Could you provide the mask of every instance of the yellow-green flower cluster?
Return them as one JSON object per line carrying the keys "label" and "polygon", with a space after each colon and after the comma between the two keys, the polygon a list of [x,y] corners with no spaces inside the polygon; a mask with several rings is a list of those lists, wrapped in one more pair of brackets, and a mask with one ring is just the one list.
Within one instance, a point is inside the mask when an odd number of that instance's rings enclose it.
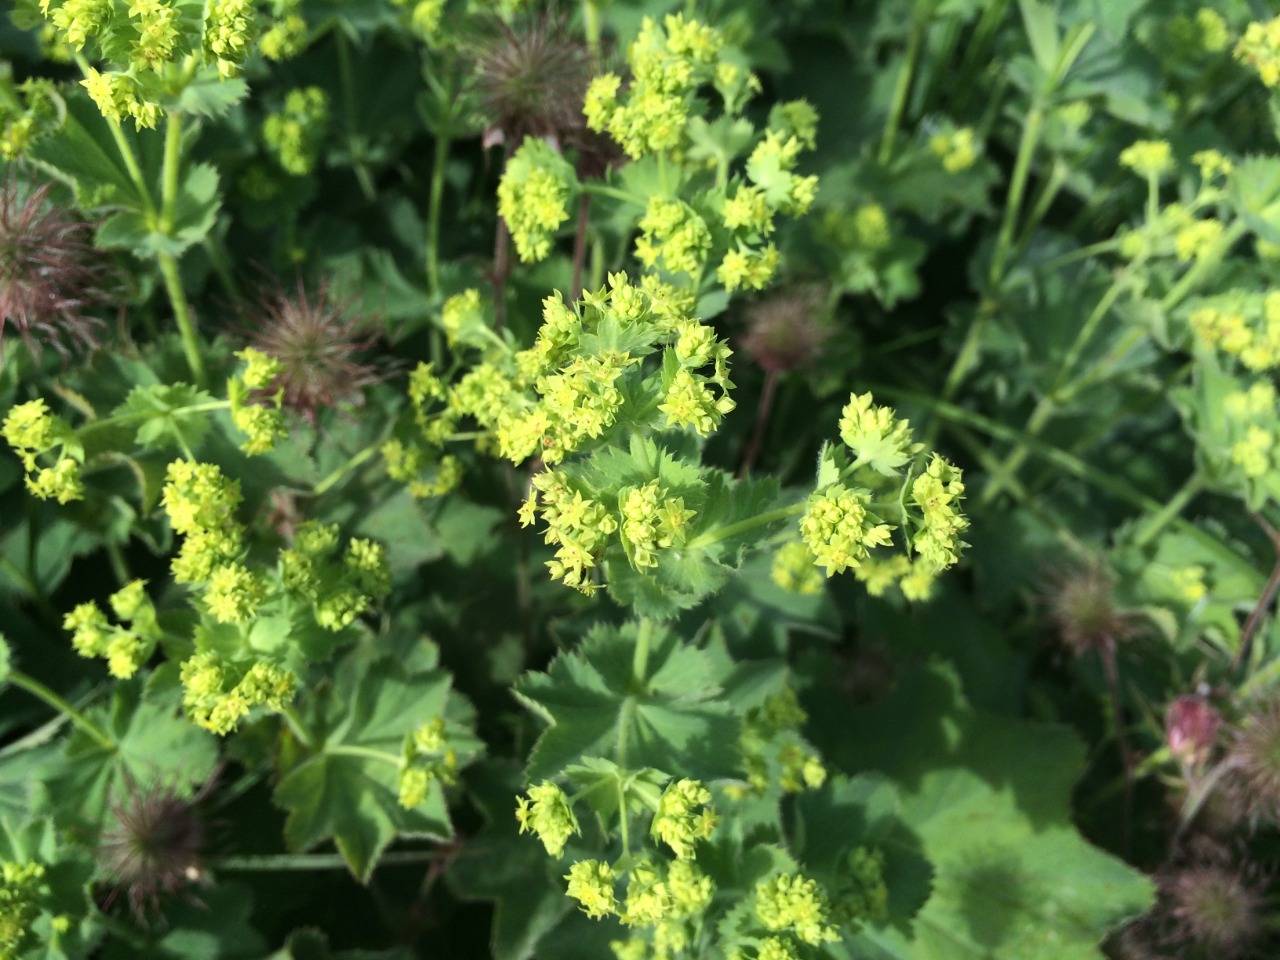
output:
{"label": "yellow-green flower cluster", "polygon": [[944,169],[949,172],[956,173],[971,168],[977,158],[978,152],[975,132],[970,126],[934,134],[929,141],[930,150],[941,162]]}
{"label": "yellow-green flower cluster", "polygon": [[759,883],[756,888],[756,916],[769,931],[788,931],[804,943],[814,946],[840,939],[836,929],[830,922],[830,910],[827,898],[817,882],[797,874],[782,874],[770,880]]}
{"label": "yellow-green flower cluster", "polygon": [[800,525],[801,536],[816,559],[816,563],[825,569],[828,577],[859,565],[868,555],[869,550],[891,542],[891,526],[882,522],[880,517],[869,510],[870,496],[866,491],[839,484],[832,484],[811,495]]}
{"label": "yellow-green flower cluster", "polygon": [[660,865],[642,859],[631,866],[629,871],[625,904],[618,919],[627,926],[655,926],[654,954],[664,956],[682,950],[686,938],[679,921],[701,914],[709,903],[714,889],[714,882],[688,860],[679,860],[668,864],[664,873]]}
{"label": "yellow-green flower cluster", "polygon": [[320,87],[310,86],[291,90],[287,93],[282,110],[268,115],[263,123],[263,136],[265,144],[284,170],[295,176],[306,176],[314,167],[329,123],[329,102],[327,94]]}
{"label": "yellow-green flower cluster", "polygon": [[1177,232],[1174,237],[1175,253],[1180,261],[1189,262],[1203,258],[1211,252],[1225,229],[1222,222],[1213,218],[1193,220]]}
{"label": "yellow-green flower cluster", "polygon": [[429,45],[434,45],[439,38],[442,18],[447,0],[391,0],[396,7],[408,10],[408,19],[410,28]]}
{"label": "yellow-green flower cluster", "polygon": [[1276,428],[1277,394],[1275,387],[1267,381],[1258,381],[1245,390],[1231,391],[1223,400],[1223,411],[1234,436],[1239,437],[1232,445],[1230,453],[1231,461],[1249,481],[1257,481],[1267,476],[1277,469],[1280,451]]}
{"label": "yellow-green flower cluster", "polygon": [[844,873],[847,885],[840,888],[832,902],[832,914],[837,923],[856,924],[881,920],[888,915],[888,888],[884,882],[884,851],[861,845],[848,856]]}
{"label": "yellow-green flower cluster", "polygon": [[537,452],[547,464],[557,463],[588,439],[598,437],[614,423],[623,398],[616,384],[628,366],[637,361],[627,355],[611,353],[603,356],[575,357],[560,372],[537,378],[536,389],[541,398],[540,405],[524,417],[515,417],[499,422],[498,437],[502,455],[518,463]]}
{"label": "yellow-green flower cluster", "polygon": [[865,463],[881,474],[893,475],[923,448],[922,444],[913,442],[909,421],[897,419],[893,408],[874,405],[871,392],[860,396],[853,394],[843,410],[839,424],[841,441],[855,454],[854,469]]}
{"label": "yellow-green flower cluster", "polygon": [[1237,59],[1252,66],[1258,73],[1264,85],[1271,88],[1280,86],[1280,16],[1267,22],[1253,22],[1248,25],[1244,34],[1235,47],[1234,54]]}
{"label": "yellow-green flower cluster", "polygon": [[127,73],[115,71],[100,72],[91,67],[86,70],[85,78],[81,83],[104,117],[119,122],[127,118],[132,118],[138,128],[154,129],[160,117],[159,105],[143,99],[140,87],[135,79]]}
{"label": "yellow-green flower cluster", "polygon": [[55,3],[50,0],[40,0],[41,11],[59,33],[61,41],[77,51],[82,50],[87,42],[98,37],[111,21],[114,10],[113,0],[63,0]]}
{"label": "yellow-green flower cluster", "polygon": [[538,511],[546,524],[545,542],[557,547],[555,558],[547,563],[551,577],[588,595],[595,593],[596,585],[589,577],[610,537],[618,528],[617,521],[604,504],[586,497],[570,485],[566,477],[558,471],[544,471],[534,476],[532,483],[533,491],[520,512],[521,523],[525,526],[532,524]]}
{"label": "yellow-green flower cluster", "polygon": [[1249,296],[1236,296],[1194,309],[1189,316],[1189,323],[1199,340],[1208,346],[1217,348],[1239,360],[1242,365],[1251,371],[1260,372],[1280,366],[1280,291],[1273,291],[1263,297]]}
{"label": "yellow-green flower cluster", "polygon": [[657,810],[651,824],[651,835],[667,844],[680,859],[693,858],[696,841],[709,839],[717,821],[714,811],[710,805],[712,798],[710,792],[697,780],[681,779],[668,785],[659,799]]}
{"label": "yellow-green flower cluster", "polygon": [[6,81],[6,96],[0,97],[0,159],[13,160],[24,156],[32,145],[44,135],[61,126],[63,109],[61,99],[54,84],[49,79],[29,78],[19,84],[9,86]]}
{"label": "yellow-green flower cluster", "polygon": [[808,596],[821,594],[824,584],[824,579],[815,566],[816,559],[804,542],[798,539],[789,541],[777,550],[773,558],[771,569],[771,579],[778,586],[788,592]]}
{"label": "yellow-green flower cluster", "polygon": [[762,289],[772,280],[780,257],[775,245],[763,242],[774,230],[773,216],[780,213],[795,217],[807,212],[816,194],[817,176],[798,176],[794,171],[800,152],[813,146],[817,117],[811,106],[798,100],[789,110],[778,108],[771,114],[771,121],[780,124],[768,129],[747,160],[746,172],[749,183],[739,183],[722,204],[721,213],[725,227],[731,232],[732,240],[717,269],[717,277],[727,290]]}
{"label": "yellow-green flower cluster", "polygon": [[184,691],[183,703],[188,716],[198,725],[220,736],[231,732],[254,707],[261,706],[271,711],[281,712],[293,698],[297,677],[287,669],[263,660],[256,661],[244,670],[223,660],[211,652],[197,652],[181,664],[180,675]]}
{"label": "yellow-green flower cluster", "polygon": [[[694,321],[685,321],[676,326],[677,336],[672,352],[678,365],[666,386],[665,396],[658,408],[665,416],[668,426],[691,428],[701,436],[708,436],[718,428],[724,415],[736,408],[736,402],[728,395],[734,384],[728,379],[728,361],[732,352],[724,341],[716,339],[712,328]],[[713,367],[709,375],[702,371],[709,363]]]}
{"label": "yellow-green flower cluster", "polygon": [[649,269],[659,267],[673,273],[684,273],[696,278],[700,275],[712,242],[711,233],[704,220],[687,204],[679,200],[654,196],[650,200],[645,214],[638,224],[641,232],[635,244],[636,258]]}
{"label": "yellow-green flower cluster", "polygon": [[291,59],[297,56],[305,49],[308,38],[308,24],[300,12],[301,4],[300,0],[276,0],[275,19],[259,38],[258,47],[264,57],[269,61],[278,62]]}
{"label": "yellow-green flower cluster", "polygon": [[111,624],[101,609],[92,601],[79,604],[63,618],[63,628],[72,632],[72,643],[76,652],[83,657],[100,657],[106,659],[109,672],[118,679],[129,679],[150,658],[162,633],[157,623],[155,609],[145,591],[145,581],[135,580],[111,596],[109,602],[116,615],[126,627]]}
{"label": "yellow-green flower cluster", "polygon": [[968,526],[968,520],[956,509],[965,489],[961,477],[961,471],[939,456],[934,454],[926,470],[912,482],[911,499],[922,511],[922,522],[912,539],[912,547],[925,569],[940,572],[955,564],[960,551],[966,545],[958,537]]}
{"label": "yellow-green flower cluster", "polygon": [[519,797],[516,816],[520,826],[520,833],[530,832],[537,836],[551,856],[558,857],[563,853],[564,847],[570,837],[582,833],[567,797],[560,788],[548,782],[529,788],[527,797]]}
{"label": "yellow-green flower cluster", "polygon": [[478,289],[470,288],[462,293],[452,296],[445,301],[441,312],[440,325],[444,332],[448,343],[452,346],[460,343],[472,346],[480,346],[491,333],[488,323],[484,299]]}
{"label": "yellow-green flower cluster", "polygon": [[24,956],[34,937],[34,925],[42,910],[42,905],[48,894],[46,868],[41,864],[31,860],[21,862],[5,860],[0,862],[0,957],[13,958]]}
{"label": "yellow-green flower cluster", "polygon": [[242,546],[243,527],[235,520],[235,512],[242,499],[238,482],[225,477],[216,465],[177,460],[169,464],[161,501],[168,515],[174,532],[186,537],[172,564],[174,578],[180,583],[206,582],[218,567],[238,561]]}
{"label": "yellow-green flower cluster", "polygon": [[749,710],[738,742],[748,785],[729,788],[731,794],[738,797],[764,794],[775,782],[784,792],[795,793],[820,788],[828,776],[820,757],[801,739],[799,732],[807,717],[791,689],[787,687],[782,692],[768,696],[762,705]]}
{"label": "yellow-green flower cluster", "polygon": [[133,21],[137,36],[132,45],[131,58],[134,64],[158,71],[164,64],[173,60],[181,39],[178,24],[178,12],[175,6],[165,0],[130,0],[128,8],[129,19]]}
{"label": "yellow-green flower cluster", "polygon": [[631,158],[638,158],[650,153],[678,150],[683,146],[697,88],[714,78],[723,42],[717,31],[696,21],[687,21],[679,14],[667,16],[660,27],[652,18],[645,18],[636,40],[629,46],[627,57],[633,80],[623,95],[620,76],[608,72],[592,80],[585,97],[584,112],[589,129],[608,132]]}
{"label": "yellow-green flower cluster", "polygon": [[616,877],[611,867],[602,861],[592,860],[582,860],[573,864],[565,878],[568,882],[567,894],[578,901],[583,911],[590,917],[597,919],[616,913],[617,902],[614,887]]}
{"label": "yellow-green flower cluster", "polygon": [[207,9],[203,41],[206,60],[214,63],[221,78],[229,78],[237,75],[241,67],[252,51],[255,27],[255,10],[253,0],[211,0]]}
{"label": "yellow-green flower cluster", "polygon": [[688,522],[696,513],[685,508],[683,497],[673,497],[655,480],[642,486],[623,488],[618,496],[620,518],[619,534],[630,561],[637,569],[657,566],[657,552],[683,543]]}
{"label": "yellow-green flower cluster", "polygon": [[794,172],[799,156],[805,145],[798,136],[770,128],[747,160],[746,171],[749,179],[764,192],[766,200],[772,208],[787,215],[798,216],[808,211],[816,195],[818,180],[817,175],[799,176]]}
{"label": "yellow-green flower cluster", "polygon": [[883,596],[891,586],[897,585],[906,599],[914,601],[922,601],[930,598],[937,571],[920,559],[913,559],[900,554],[889,557],[869,557],[853,570],[855,577],[867,586],[868,593],[873,596]]}
{"label": "yellow-green flower cluster", "polygon": [[820,231],[822,236],[839,249],[872,252],[883,250],[892,244],[893,234],[888,215],[883,206],[875,202],[866,202],[851,210],[843,206],[834,207],[826,211],[821,220]]}
{"label": "yellow-green flower cluster", "polygon": [[540,261],[549,255],[555,231],[569,218],[568,206],[578,186],[572,167],[544,140],[528,137],[508,162],[498,188],[498,211],[508,228],[520,259],[527,263]]}
{"label": "yellow-green flower cluster", "polygon": [[1172,171],[1174,167],[1171,146],[1167,141],[1137,141],[1120,153],[1119,160],[1122,166],[1128,167],[1141,177],[1158,180]]}
{"label": "yellow-green flower cluster", "polygon": [[[83,447],[69,424],[51,412],[42,398],[13,406],[7,415],[0,430],[6,441],[22,460],[26,476],[26,488],[39,499],[54,499],[63,504],[84,498],[84,490],[80,466],[84,457]],[[51,466],[42,466],[39,459],[57,449],[57,458]]]}
{"label": "yellow-green flower cluster", "polygon": [[340,561],[336,559],[339,543],[338,526],[309,521],[298,526],[292,545],[279,553],[280,584],[293,601],[312,604],[315,621],[327,630],[338,631],[348,626],[375,601],[385,597],[391,590],[391,576],[385,548],[376,542],[360,538],[351,538]]}
{"label": "yellow-green flower cluster", "polygon": [[413,733],[406,737],[399,776],[398,799],[401,806],[409,810],[420,805],[427,799],[432,779],[447,785],[456,783],[458,760],[456,751],[449,743],[443,718],[438,717],[417,728]]}
{"label": "yellow-green flower cluster", "polygon": [[759,248],[753,248],[740,243],[738,247],[727,252],[717,270],[716,277],[728,291],[743,289],[760,290],[767,286],[776,272],[780,258],[776,246],[771,243]]}

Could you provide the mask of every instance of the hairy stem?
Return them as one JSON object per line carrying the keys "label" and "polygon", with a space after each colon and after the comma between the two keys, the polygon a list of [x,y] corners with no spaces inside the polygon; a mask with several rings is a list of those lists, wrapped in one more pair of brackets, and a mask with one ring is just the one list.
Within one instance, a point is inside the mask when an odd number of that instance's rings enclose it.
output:
{"label": "hairy stem", "polygon": [[117,744],[109,735],[63,698],[48,687],[21,671],[12,670],[7,677],[9,682],[41,700],[56,711],[65,716],[76,726],[89,736],[106,751],[113,752],[117,749]]}
{"label": "hairy stem", "polygon": [[746,476],[752,469],[762,446],[775,395],[779,374],[771,369],[766,374],[757,411],[756,419],[752,434],[743,455],[738,474],[739,479]]}
{"label": "hairy stem", "polygon": [[904,60],[897,77],[886,124],[877,156],[877,160],[882,166],[887,164],[892,157],[896,137],[900,127],[930,16],[931,1],[925,0],[917,4]]}
{"label": "hairy stem", "polygon": [[433,295],[440,295],[439,256],[439,240],[446,167],[451,140],[447,134],[442,132],[436,135],[432,172],[429,190],[429,202],[427,222],[427,268],[429,288]]}
{"label": "hairy stem", "polygon": [[582,280],[585,263],[587,243],[587,233],[591,198],[589,193],[584,192],[580,195],[572,265],[571,299],[576,301],[582,293]]}
{"label": "hairy stem", "polygon": [[760,526],[802,514],[806,508],[806,502],[801,502],[760,514],[735,523],[713,529],[689,541],[685,546],[686,550],[704,549],[709,546]]}
{"label": "hairy stem", "polygon": [[1044,119],[1044,109],[1037,99],[1032,105],[1024,124],[999,231],[988,279],[992,287],[998,287],[1004,277],[1006,260],[1009,254],[1028,181],[1032,161],[1039,139]]}
{"label": "hairy stem", "polygon": [[168,253],[162,253],[157,256],[161,272],[177,323],[185,356],[196,386],[202,388],[207,385],[207,376],[193,317],[185,291],[183,287],[176,257]]}

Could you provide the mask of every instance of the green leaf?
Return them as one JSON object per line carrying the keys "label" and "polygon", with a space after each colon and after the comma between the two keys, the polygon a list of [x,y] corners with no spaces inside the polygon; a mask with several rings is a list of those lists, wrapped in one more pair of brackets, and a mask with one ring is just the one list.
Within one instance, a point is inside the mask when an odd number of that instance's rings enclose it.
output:
{"label": "green leaf", "polygon": [[112,417],[129,417],[139,421],[135,441],[146,450],[170,448],[195,451],[209,430],[209,415],[205,413],[181,415],[183,408],[213,402],[214,398],[206,392],[184,383],[169,385],[158,384],[133,388],[124,402],[112,412]]}
{"label": "green leaf", "polygon": [[791,811],[792,851],[810,873],[834,891],[847,881],[849,855],[860,848],[881,852],[885,858],[883,878],[889,895],[885,919],[845,938],[854,956],[875,956],[873,945],[880,935],[875,928],[892,928],[907,933],[911,919],[926,902],[931,892],[932,868],[922,853],[920,839],[902,820],[902,804],[899,789],[888,780],[874,775],[853,777],[835,776],[820,790],[799,795]]}
{"label": "green leaf", "polygon": [[91,900],[89,883],[94,866],[84,852],[60,843],[61,833],[50,820],[40,819],[20,828],[7,819],[0,819],[0,860],[21,864],[34,861],[44,868],[38,915],[26,931],[22,951],[6,954],[26,960],[77,960],[90,954],[100,932]]}
{"label": "green leaf", "polygon": [[1060,41],[1057,12],[1054,6],[1041,0],[1019,0],[1024,25],[1034,58],[1040,69],[1050,75],[1056,67],[1060,50]]}
{"label": "green leaf", "polygon": [[[120,156],[109,125],[83,90],[76,89],[66,94],[66,123],[56,135],[41,139],[33,146],[30,156],[37,165],[72,187],[77,204],[84,210],[104,205],[120,206],[133,211],[141,210],[141,199]],[[122,130],[120,135],[130,144],[136,146],[137,136]]]}
{"label": "green leaf", "polygon": [[191,724],[180,712],[180,688],[176,681],[176,670],[159,671],[145,682],[141,676],[116,684],[109,704],[84,711],[116,744],[111,751],[79,727],[73,729],[59,761],[43,777],[49,805],[69,821],[93,828],[103,824],[112,804],[132,792],[142,792],[159,784],[188,796],[211,775],[218,756],[215,737]]}
{"label": "green leaf", "polygon": [[[620,628],[596,627],[578,652],[560,654],[543,673],[526,674],[516,686],[516,696],[528,707],[551,724],[534,747],[527,771],[528,780],[552,779],[589,757],[606,757],[631,772],[644,767],[706,779],[735,774],[738,767],[738,722],[718,696],[726,674],[708,655],[659,625],[630,623]],[[635,653],[641,629],[650,631],[650,653],[636,676]]]}
{"label": "green leaf", "polygon": [[126,249],[141,257],[151,257],[161,254],[177,256],[206,237],[215,224],[220,205],[218,172],[214,166],[202,163],[190,166],[179,187],[174,210],[174,229],[168,233],[160,231],[154,218],[137,209],[125,210],[106,219],[96,232],[96,244],[107,249]]}
{"label": "green leaf", "polygon": [[494,902],[491,944],[494,960],[525,960],[532,956],[540,938],[571,910],[573,904],[547,874],[564,870],[548,857],[536,838],[518,835],[515,796],[526,786],[517,765],[505,762],[481,763],[465,777],[468,793],[484,815],[487,825],[464,850],[463,854],[452,862],[445,876],[451,888],[462,899]]}
{"label": "green leaf", "polygon": [[[979,713],[965,703],[952,670],[936,664],[912,670],[900,678],[893,695],[865,707],[853,708],[829,685],[809,703],[813,733],[828,757],[846,770],[878,770],[902,783],[901,821],[916,834],[935,872],[932,895],[906,931],[889,928],[876,936],[881,956],[914,960],[1101,960],[1098,945],[1109,929],[1151,906],[1154,890],[1150,879],[1086,842],[1071,823],[1070,791],[1084,769],[1084,747],[1070,729]],[[843,735],[848,728],[863,732],[857,737]],[[849,957],[867,955],[850,949]]]}
{"label": "green leaf", "polygon": [[185,960],[196,957],[208,960],[256,960],[265,948],[263,937],[251,925],[254,903],[251,888],[239,883],[229,883],[200,889],[198,895],[175,899],[165,905],[164,927],[144,945],[116,937],[107,942],[102,953],[103,960]]}
{"label": "green leaf", "polygon": [[[366,883],[383,851],[398,836],[445,839],[453,834],[441,785],[433,781],[424,804],[409,810],[399,805],[398,786],[404,740],[418,727],[446,713],[450,682],[448,673],[420,664],[404,664],[389,658],[372,661],[357,650],[338,666],[335,683],[309,701],[302,715],[317,748],[284,772],[274,798],[288,813],[284,836],[290,850],[301,851],[332,837],[355,878]],[[478,743],[466,738],[458,740],[450,729],[450,739],[461,759],[478,751]]]}

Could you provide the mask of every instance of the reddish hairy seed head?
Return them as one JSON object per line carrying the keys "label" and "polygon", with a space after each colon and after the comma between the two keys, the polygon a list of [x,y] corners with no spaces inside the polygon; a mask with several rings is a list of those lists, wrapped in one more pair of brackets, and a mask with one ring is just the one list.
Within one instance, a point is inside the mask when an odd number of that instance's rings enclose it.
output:
{"label": "reddish hairy seed head", "polygon": [[812,291],[793,290],[782,292],[752,305],[747,312],[749,328],[741,342],[743,349],[757,361],[769,373],[783,373],[806,365],[814,359],[829,334],[817,317],[821,299]]}
{"label": "reddish hairy seed head", "polygon": [[1116,608],[1112,593],[1112,578],[1097,562],[1062,570],[1051,576],[1046,598],[1051,618],[1056,627],[1060,641],[1078,657],[1091,650],[1102,651],[1131,636],[1135,629],[1132,617]]}
{"label": "reddish hairy seed head", "polygon": [[1252,955],[1263,932],[1262,919],[1263,897],[1259,889],[1247,881],[1239,870],[1220,864],[1200,864],[1177,871],[1161,883],[1175,931],[1170,941],[1190,942],[1218,960],[1233,960]]}
{"label": "reddish hairy seed head", "polygon": [[88,312],[108,299],[102,286],[105,262],[89,241],[90,225],[49,200],[50,183],[31,189],[20,184],[12,174],[0,186],[0,335],[11,323],[36,357],[49,344],[65,359],[73,352],[86,352],[97,345],[96,334],[105,324]]}
{"label": "reddish hairy seed head", "polygon": [[174,894],[203,877],[201,859],[204,841],[203,823],[194,802],[181,797],[169,787],[158,786],[146,791],[129,782],[124,795],[111,809],[116,825],[103,833],[99,843],[99,858],[102,872],[111,886],[108,903],[123,893],[136,917],[142,920],[147,909],[156,910],[161,894]]}
{"label": "reddish hairy seed head", "polygon": [[1267,819],[1273,823],[1280,822],[1280,698],[1273,698],[1254,707],[1241,723],[1228,757],[1233,769],[1233,780],[1247,799],[1250,815]]}
{"label": "reddish hairy seed head", "polygon": [[519,23],[495,22],[492,32],[476,45],[476,86],[486,123],[485,144],[506,143],[514,150],[526,136],[543,137],[562,147],[567,145],[586,129],[581,105],[593,72],[592,59],[585,43],[571,32],[567,16],[558,12],[542,11]]}
{"label": "reddish hairy seed head", "polygon": [[376,339],[349,303],[333,301],[324,282],[310,295],[300,280],[295,293],[287,293],[282,288],[266,293],[248,319],[252,332],[250,342],[252,346],[278,360],[283,366],[276,383],[283,392],[283,403],[314,424],[319,409],[342,403],[361,403],[363,388],[382,379],[374,365],[361,359],[361,355],[371,348]]}

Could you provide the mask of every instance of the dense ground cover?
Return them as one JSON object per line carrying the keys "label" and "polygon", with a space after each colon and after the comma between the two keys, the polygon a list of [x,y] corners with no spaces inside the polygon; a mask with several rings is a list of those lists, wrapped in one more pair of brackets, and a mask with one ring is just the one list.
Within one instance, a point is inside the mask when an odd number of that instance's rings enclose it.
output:
{"label": "dense ground cover", "polygon": [[920,0],[908,3],[625,0],[19,0],[0,32],[0,433],[0,957],[391,957],[1051,960],[1275,957],[1280,767],[1280,508],[1276,371],[1280,366],[1279,21],[1262,1]]}

